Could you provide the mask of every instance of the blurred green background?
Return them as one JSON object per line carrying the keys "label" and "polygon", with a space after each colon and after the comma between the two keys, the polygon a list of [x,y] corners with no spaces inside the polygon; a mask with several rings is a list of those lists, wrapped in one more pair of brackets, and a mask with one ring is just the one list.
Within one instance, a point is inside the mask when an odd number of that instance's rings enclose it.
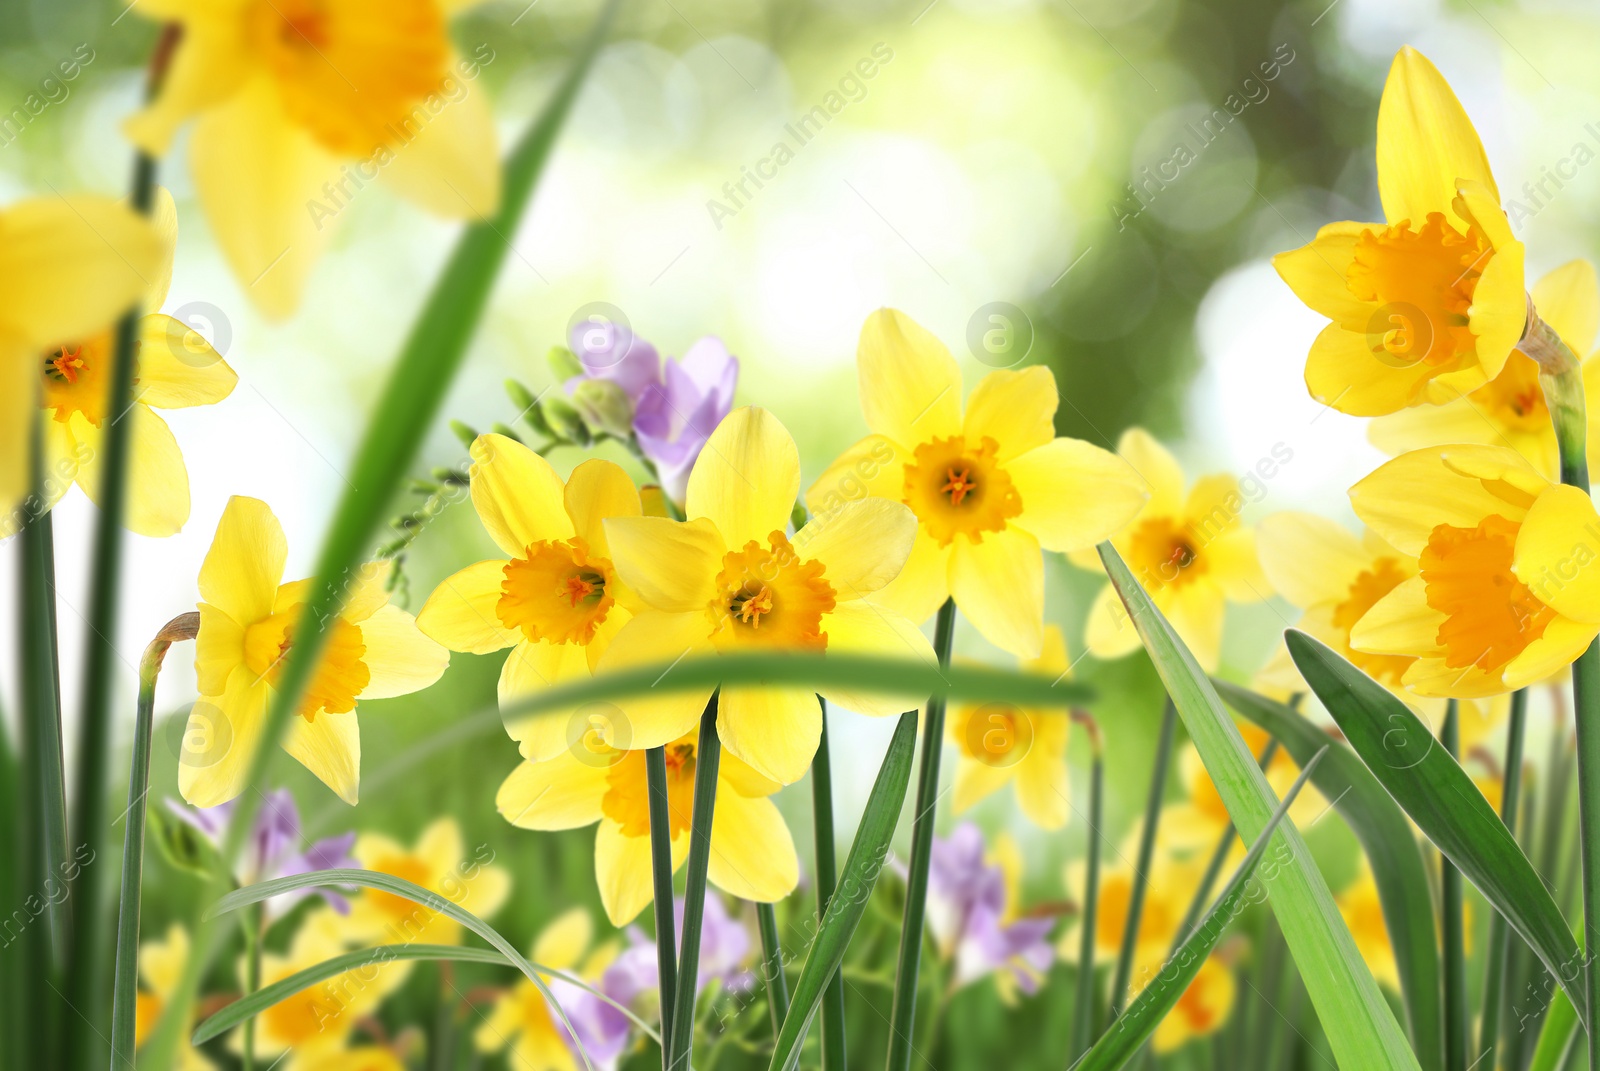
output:
{"label": "blurred green background", "polygon": [[[1298,305],[1265,262],[1332,219],[1380,219],[1373,171],[1373,118],[1390,57],[1406,42],[1429,54],[1457,90],[1485,141],[1505,199],[1523,200],[1531,277],[1590,249],[1600,202],[1596,172],[1519,194],[1583,144],[1600,151],[1600,10],[1577,0],[1218,0],[915,0],[909,3],[632,0],[579,102],[510,261],[447,413],[479,428],[514,415],[499,384],[514,375],[538,391],[551,382],[544,356],[581,308],[604,301],[667,354],[716,333],[743,362],[738,401],[772,407],[797,437],[808,479],[863,432],[852,359],[864,316],[882,304],[902,308],[950,344],[971,384],[997,360],[977,342],[998,308],[1030,361],[1050,364],[1062,389],[1059,431],[1108,446],[1136,422],[1173,444],[1191,472],[1243,471],[1281,442],[1295,457],[1246,517],[1293,505],[1350,520],[1343,489],[1379,461],[1359,421],[1315,407],[1300,385],[1300,366],[1321,320]],[[171,414],[190,469],[195,508],[185,532],[164,542],[130,537],[132,586],[117,641],[127,664],[121,733],[131,735],[133,663],[154,629],[195,602],[194,574],[229,494],[268,500],[290,534],[290,574],[305,575],[370,398],[457,230],[370,186],[354,198],[298,316],[283,325],[260,320],[225,267],[194,204],[180,143],[161,177],[177,197],[183,230],[169,311],[188,309],[242,377],[226,405]],[[287,780],[319,834],[371,827],[409,839],[436,814],[450,813],[516,873],[514,900],[497,921],[519,943],[570,903],[596,907],[588,834],[534,835],[511,830],[494,813],[493,788],[517,760],[492,711],[498,659],[458,655],[443,682],[418,696],[362,705],[363,802],[353,811],[288,762]],[[120,192],[132,162],[117,125],[137,105],[141,67],[157,32],[136,5],[0,0],[0,202],[66,188]],[[493,0],[455,23],[460,49],[493,53],[483,73],[506,139],[536,110],[596,7],[576,0]],[[1152,671],[1138,657],[1076,666],[1100,691],[1096,712],[1109,728],[1108,839],[1118,842],[1142,803],[1161,696]],[[1011,1011],[984,984],[957,998],[962,1027],[932,1059],[936,1066],[981,1066],[1002,1050],[1011,1066],[1054,1066],[1071,992],[1061,985]],[[1028,828],[1004,793],[975,812],[989,830],[1009,829],[1024,845],[1026,903],[1062,900],[1064,862],[1082,852],[1084,822],[1052,837]],[[75,709],[79,620],[91,507],[74,491],[58,512],[66,710]],[[413,611],[439,578],[491,549],[469,508],[454,507],[419,537],[407,565]],[[891,725],[835,715],[841,830],[852,830]],[[1230,614],[1224,673],[1248,680],[1293,612],[1277,600]],[[1052,560],[1048,617],[1064,626],[1074,655],[1097,578]],[[186,877],[157,868],[147,898],[150,933],[191,910],[193,888]],[[861,1053],[880,1053],[886,989],[851,1011]],[[181,711],[193,695],[193,670],[178,655],[162,681],[160,710]],[[809,870],[809,790],[802,783],[780,796]],[[429,429],[419,472],[464,461],[461,445],[443,428]],[[158,740],[154,791],[175,796],[173,731]],[[1331,874],[1351,865],[1341,826],[1318,836]],[[827,124],[797,147],[786,127],[833,101]],[[1004,661],[963,627],[957,654]],[[1079,809],[1085,780],[1080,740],[1072,752]],[[69,58],[82,67],[68,83],[50,77]],[[793,158],[770,162],[786,138]]]}

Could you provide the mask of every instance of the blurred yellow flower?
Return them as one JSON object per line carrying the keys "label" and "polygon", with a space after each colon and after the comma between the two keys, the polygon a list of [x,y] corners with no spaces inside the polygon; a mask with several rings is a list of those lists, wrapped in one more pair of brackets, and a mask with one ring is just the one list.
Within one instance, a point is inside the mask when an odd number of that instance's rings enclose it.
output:
{"label": "blurred yellow flower", "polygon": [[1399,992],[1398,969],[1374,878],[1369,866],[1363,856],[1357,877],[1335,896],[1336,903],[1359,952],[1376,980],[1394,992]]}
{"label": "blurred yellow flower", "polygon": [[[916,518],[903,504],[871,498],[848,502],[813,517],[792,539],[784,535],[801,482],[797,446],[778,419],[762,408],[736,409],[714,430],[688,478],[685,523],[656,517],[615,517],[605,523],[617,572],[646,607],[622,628],[601,660],[599,671],[717,652],[772,650],[848,652],[935,663],[931,646],[913,621],[864,597],[882,590],[902,569],[916,535]],[[723,746],[767,778],[785,784],[798,780],[810,765],[821,734],[821,714],[815,691],[802,687],[731,686],[721,690],[717,726]],[[710,686],[623,701],[629,739],[607,738],[615,746],[650,748],[678,738],[694,727],[714,689]],[[821,696],[845,708],[874,716],[896,714],[918,704],[922,697],[885,695],[823,686]]]}
{"label": "blurred yellow flower", "polygon": [[1048,367],[988,373],[976,386],[963,412],[961,369],[942,343],[900,311],[880,308],[863,325],[858,352],[859,393],[870,434],[843,453],[807,492],[807,504],[815,515],[870,495],[909,505],[918,520],[916,540],[903,572],[873,600],[921,623],[950,596],[985,639],[1022,659],[1038,658],[1043,640],[1043,550],[1068,552],[1091,548],[1127,523],[1148,497],[1143,481],[1113,454],[1083,441],[1055,437],[1056,383]]}
{"label": "blurred yellow flower", "polygon": [[[1185,744],[1179,755],[1180,776],[1187,798],[1163,808],[1160,827],[1162,849],[1203,867],[1208,863],[1222,835],[1232,828],[1233,820],[1193,744]],[[1300,768],[1286,750],[1279,748],[1264,772],[1273,791],[1281,798],[1299,777]],[[1327,802],[1309,781],[1301,790],[1290,810],[1290,816],[1303,828],[1327,810]],[[1270,736],[1252,723],[1237,721],[1236,725],[1248,749],[1258,757],[1267,749]],[[1235,836],[1224,873],[1231,873],[1233,865],[1242,859],[1246,849],[1242,841]]]}
{"label": "blurred yellow flower", "polygon": [[[1152,1050],[1158,1054],[1174,1052],[1190,1042],[1214,1034],[1226,1024],[1235,1004],[1236,984],[1233,972],[1221,957],[1213,952],[1202,964],[1198,972],[1177,1002],[1162,1020],[1151,1039]],[[1137,981],[1150,980],[1144,984],[1162,985],[1159,974],[1163,963],[1157,962],[1149,965],[1144,972],[1136,971]]]}
{"label": "blurred yellow flower", "polygon": [[[476,1049],[487,1054],[511,1048],[510,1066],[525,1071],[579,1071],[580,1065],[569,1045],[567,1033],[545,995],[525,976],[498,998],[473,1035]],[[570,909],[547,925],[537,938],[529,958],[536,964],[575,973],[587,979],[596,979],[615,950],[610,944],[589,952],[593,939],[593,923],[587,910],[580,907]],[[543,976],[548,985],[551,976]]]}
{"label": "blurred yellow flower", "polygon": [[[138,956],[139,974],[145,986],[137,992],[135,1010],[135,1049],[142,1047],[158,1023],[179,981],[190,946],[187,932],[181,925],[172,924],[163,940],[152,940],[141,943]],[[179,1030],[177,1071],[214,1071],[216,1065],[197,1052],[189,1041],[190,1030]]]}
{"label": "blurred yellow flower", "polygon": [[[483,527],[508,558],[479,561],[442,581],[418,613],[417,624],[423,633],[453,650],[481,654],[514,647],[502,667],[498,689],[501,706],[539,690],[586,677],[639,604],[632,592],[619,580],[603,521],[609,517],[641,515],[640,495],[626,473],[612,461],[588,460],[579,465],[564,484],[545,459],[515,440],[496,434],[480,435],[471,446],[470,493]],[[539,716],[507,719],[507,729],[525,758],[541,761],[567,749],[570,717],[547,712]],[[628,739],[610,739],[616,746],[629,746]]]}
{"label": "blurred yellow flower", "polygon": [[[290,651],[301,613],[311,594],[311,579],[281,584],[288,549],[282,528],[265,502],[237,495],[229,500],[199,573],[200,623],[195,659],[199,699],[189,717],[179,769],[179,791],[192,805],[210,808],[242,793],[249,762],[259,743],[284,656]],[[330,623],[321,658],[283,741],[283,747],[346,802],[357,803],[361,746],[355,712],[357,699],[380,699],[412,693],[435,683],[448,665],[449,652],[420,633],[411,615],[389,604],[381,567],[363,566],[348,583],[343,607]]]}
{"label": "blurred yellow flower", "polygon": [[[1549,478],[1557,479],[1559,459],[1554,428],[1540,382],[1538,364],[1519,350],[1511,352],[1498,376],[1461,397],[1437,406],[1418,406],[1374,419],[1368,427],[1369,441],[1392,456],[1420,448],[1454,443],[1468,443],[1512,447]],[[1600,285],[1592,264],[1576,259],[1543,276],[1530,292],[1539,314],[1580,358],[1592,350],[1600,324]],[[1600,461],[1600,406],[1591,405],[1588,410],[1590,462]],[[1582,367],[1587,392],[1600,399],[1600,361],[1587,359]]]}
{"label": "blurred yellow flower", "polygon": [[[424,829],[411,849],[385,835],[365,832],[357,839],[353,853],[364,869],[401,878],[430,890],[480,918],[488,918],[502,906],[510,894],[511,880],[506,869],[492,865],[495,853],[484,843],[468,854],[456,819],[444,816]],[[343,929],[356,941],[387,944],[459,944],[464,927],[446,914],[392,893],[365,888],[351,901],[351,911]]]}
{"label": "blurred yellow flower", "polygon": [[[140,535],[166,537],[179,532],[190,515],[189,481],[181,452],[169,426],[152,410],[184,408],[218,403],[232,392],[238,376],[202,336],[181,321],[155,311],[147,311],[137,323],[133,398],[125,413],[107,412],[109,387],[115,364],[115,337],[111,327],[48,348],[41,378],[47,499],[52,507],[75,481],[96,504],[100,501],[102,439],[108,425],[120,419],[130,420],[126,527]],[[162,260],[141,301],[142,310],[159,310],[167,299],[177,232],[176,210],[169,191],[157,187],[150,220],[162,239]]]}
{"label": "blurred yellow flower", "polygon": [[196,121],[189,148],[195,188],[213,231],[238,278],[265,312],[278,317],[292,312],[330,231],[329,223],[363,185],[380,177],[396,192],[447,218],[481,218],[494,212],[500,195],[498,150],[491,109],[474,79],[491,52],[470,63],[455,55],[446,21],[474,5],[471,0],[147,0],[134,10],[147,18],[181,25],[182,35],[158,98],[126,123],[126,133],[138,147],[156,156],[165,155],[177,130],[193,116]]}
{"label": "blurred yellow flower", "polygon": [[331,1051],[317,1050],[303,1058],[298,1056],[284,1065],[287,1071],[367,1071],[406,1071],[406,1065],[392,1049],[375,1045],[361,1045],[349,1048]]}
{"label": "blurred yellow flower", "polygon": [[1350,645],[1360,653],[1415,657],[1401,675],[1401,683],[1423,696],[1490,697],[1543,680],[1571,663],[1600,631],[1600,571],[1590,567],[1600,555],[1600,517],[1584,491],[1548,482],[1523,456],[1505,447],[1459,445],[1412,451],[1385,464],[1350,489],[1351,503],[1367,525],[1408,558],[1413,574],[1377,601],[1351,630]]}
{"label": "blurred yellow flower", "polygon": [[[1194,861],[1166,852],[1157,852],[1150,868],[1136,941],[1135,964],[1157,962],[1168,953],[1205,866],[1205,860]],[[1134,881],[1133,859],[1137,857],[1138,826],[1129,833],[1121,849],[1109,853],[1103,850],[1093,941],[1095,963],[1113,962],[1118,958],[1128,919]],[[1063,933],[1057,944],[1058,955],[1066,962],[1077,962],[1080,937],[1077,923]],[[1066,887],[1079,897],[1085,885],[1085,862],[1078,859],[1067,866]]]}
{"label": "blurred yellow flower", "polygon": [[[39,405],[41,373],[48,373],[61,340],[91,337],[109,328],[118,316],[129,310],[162,273],[164,241],[154,225],[125,206],[106,198],[88,196],[58,197],[21,201],[0,210],[0,510],[12,511],[29,492],[34,420]],[[46,471],[46,482],[64,491],[77,473],[76,463],[65,472]],[[0,530],[0,537],[14,533],[19,526],[9,519]],[[41,512],[44,504],[32,503],[28,512]]]}
{"label": "blurred yellow flower", "polygon": [[[537,830],[577,829],[598,822],[594,854],[601,900],[613,925],[624,926],[653,900],[648,797],[644,751],[618,751],[593,734],[580,745],[547,761],[521,763],[503,783],[495,799],[500,813],[515,826]],[[707,880],[732,896],[759,902],[774,902],[788,895],[798,884],[798,858],[784,818],[768,797],[782,786],[762,776],[731,752],[720,755]],[[696,764],[697,738],[693,732],[665,745],[672,861],[676,870],[687,856]]]}
{"label": "blurred yellow flower", "polygon": [[[1219,660],[1227,602],[1252,603],[1268,597],[1273,591],[1257,560],[1254,532],[1240,520],[1246,501],[1237,478],[1223,473],[1202,477],[1185,493],[1185,476],[1173,455],[1143,429],[1135,427],[1122,433],[1117,451],[1148,485],[1151,496],[1138,514],[1112,537],[1113,544],[1155,604],[1188,645],[1203,669],[1214,670]],[[1099,658],[1117,658],[1140,648],[1139,635],[1109,582],[1092,605],[1085,630],[1089,651]],[[1091,570],[1103,568],[1093,549],[1072,555],[1073,562]]]}
{"label": "blurred yellow flower", "polygon": [[[953,809],[958,815],[1007,784],[1015,785],[1017,803],[1026,817],[1044,830],[1058,830],[1066,824],[1071,808],[1066,760],[1071,719],[1065,710],[1052,708],[1019,708],[1005,702],[979,705],[963,704],[952,709],[946,735],[956,746],[959,755],[953,793]],[[1055,682],[1070,676],[1070,664],[1064,638],[1058,626],[1046,626],[1041,657],[1022,663],[1021,671],[1043,675]]]}
{"label": "blurred yellow flower", "polygon": [[1306,367],[1305,380],[1313,398],[1345,413],[1368,416],[1392,413],[1410,406],[1451,402],[1497,378],[1523,331],[1526,317],[1523,244],[1514,238],[1479,138],[1449,85],[1426,58],[1407,45],[1395,56],[1383,94],[1377,121],[1377,178],[1387,224],[1342,222],[1325,225],[1309,245],[1274,257],[1274,267],[1303,302],[1332,321],[1314,342]]}

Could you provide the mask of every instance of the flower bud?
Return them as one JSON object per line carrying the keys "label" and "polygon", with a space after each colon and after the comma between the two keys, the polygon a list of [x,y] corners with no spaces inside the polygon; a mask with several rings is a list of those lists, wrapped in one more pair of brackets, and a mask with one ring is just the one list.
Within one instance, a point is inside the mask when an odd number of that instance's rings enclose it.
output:
{"label": "flower bud", "polygon": [[556,440],[587,446],[592,442],[592,435],[576,409],[566,399],[553,395],[546,398],[542,404],[542,414]]}
{"label": "flower bud", "polygon": [[634,414],[632,402],[620,386],[610,380],[590,379],[579,383],[572,393],[572,402],[586,424],[594,431],[607,433],[619,439],[626,439],[631,435]]}
{"label": "flower bud", "polygon": [[575,354],[565,346],[557,346],[550,349],[547,360],[557,382],[563,382],[574,377],[586,375],[585,369]]}

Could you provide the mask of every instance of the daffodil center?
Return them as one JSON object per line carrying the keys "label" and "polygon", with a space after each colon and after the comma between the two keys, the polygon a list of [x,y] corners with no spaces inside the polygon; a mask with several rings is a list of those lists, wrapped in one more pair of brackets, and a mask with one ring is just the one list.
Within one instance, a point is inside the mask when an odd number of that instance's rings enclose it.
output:
{"label": "daffodil center", "polygon": [[[649,804],[644,752],[630,751],[606,771],[607,789],[601,800],[602,813],[620,825],[623,835],[633,837],[649,837]],[[692,733],[664,747],[667,777],[668,813],[670,836],[675,839],[688,829],[692,812],[694,782],[696,767],[696,739]]]}
{"label": "daffodil center", "polygon": [[44,408],[59,422],[66,423],[74,413],[80,413],[93,425],[98,426],[104,421],[109,374],[113,366],[111,338],[102,334],[81,342],[63,345],[44,353],[42,363],[42,399]]}
{"label": "daffodil center", "polygon": [[918,446],[904,471],[903,502],[912,509],[928,533],[945,546],[959,534],[980,543],[985,532],[1004,530],[1007,520],[1022,513],[1022,501],[1010,478],[997,461],[998,445],[987,436],[970,446],[962,435],[931,440]]}
{"label": "daffodil center", "polygon": [[614,604],[615,575],[610,560],[591,554],[586,541],[577,537],[561,541],[541,541],[529,545],[522,557],[512,559],[504,565],[500,599],[496,605],[497,616],[507,629],[520,630],[529,641],[588,644]]}
{"label": "daffodil center", "polygon": [[337,995],[325,994],[323,985],[312,985],[262,1011],[260,1016],[267,1035],[293,1049],[326,1035],[346,1011],[346,1002]]}
{"label": "daffodil center", "polygon": [[[364,661],[366,649],[360,628],[341,617],[334,617],[328,625],[321,657],[300,707],[299,714],[311,723],[320,712],[345,713],[354,710],[356,699],[370,682],[370,671]],[[294,643],[293,633],[304,607],[297,604],[247,627],[244,636],[244,658],[246,666],[258,678],[277,688],[284,663]]]}
{"label": "daffodil center", "polygon": [[[413,854],[381,856],[373,861],[369,869],[405,880],[426,888],[434,883],[431,869],[427,862]],[[427,912],[422,916],[418,916],[418,921],[425,921],[432,914],[431,910],[421,906],[410,900],[382,890],[368,889],[362,893],[371,905],[397,921],[407,921],[419,912]]]}
{"label": "daffodil center", "polygon": [[1488,673],[1500,669],[1540,638],[1557,613],[1538,599],[1512,572],[1513,552],[1520,525],[1499,515],[1490,515],[1472,529],[1442,524],[1433,529],[1419,560],[1428,605],[1446,616],[1437,633],[1436,642],[1445,649],[1444,662],[1448,668],[1476,667]]}
{"label": "daffodil center", "polygon": [[707,609],[713,625],[712,640],[721,648],[743,645],[820,649],[826,648],[827,637],[822,629],[822,617],[836,607],[836,591],[825,577],[822,563],[799,558],[783,531],[773,531],[766,547],[751,539],[742,550],[726,553],[715,584],[715,593]]}
{"label": "daffodil center", "polygon": [[1350,631],[1374,605],[1408,577],[1393,557],[1382,557],[1373,561],[1371,569],[1361,571],[1349,587],[1345,599],[1336,605],[1332,614],[1332,624],[1343,634],[1343,653],[1349,660],[1375,679],[1390,686],[1398,687],[1405,671],[1415,660],[1411,656],[1375,654],[1356,650],[1349,645]]}
{"label": "daffodil center", "polygon": [[1537,362],[1518,351],[1512,351],[1500,374],[1468,396],[1473,405],[1502,427],[1522,432],[1535,433],[1548,431],[1552,425],[1539,377]]}
{"label": "daffodil center", "polygon": [[246,41],[272,74],[287,115],[327,149],[342,157],[365,157],[382,146],[410,142],[435,116],[420,102],[442,89],[450,49],[442,13],[435,0],[255,0],[246,13]]}
{"label": "daffodil center", "polygon": [[1153,588],[1165,585],[1182,586],[1206,574],[1209,566],[1190,530],[1171,517],[1151,517],[1139,523],[1130,536],[1130,559],[1142,581]]}
{"label": "daffodil center", "polygon": [[1365,230],[1357,241],[1346,279],[1350,292],[1359,299],[1380,306],[1369,329],[1369,346],[1391,364],[1407,366],[1423,362],[1441,372],[1455,368],[1463,355],[1475,355],[1475,345],[1467,317],[1477,283],[1493,251],[1476,226],[1464,234],[1454,228],[1441,213],[1430,213],[1420,230],[1413,231],[1410,220],[1380,230]]}

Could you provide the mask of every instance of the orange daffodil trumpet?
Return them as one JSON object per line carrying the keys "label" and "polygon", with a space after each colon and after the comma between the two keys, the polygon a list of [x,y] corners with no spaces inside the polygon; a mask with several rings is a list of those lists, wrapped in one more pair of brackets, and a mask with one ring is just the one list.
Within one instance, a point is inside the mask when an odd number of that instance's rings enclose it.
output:
{"label": "orange daffodil trumpet", "polygon": [[478,65],[455,56],[446,21],[472,5],[470,0],[147,0],[136,7],[140,16],[181,25],[183,34],[157,99],[127,122],[126,132],[137,146],[156,157],[165,154],[180,126],[195,118],[189,149],[195,187],[203,209],[232,268],[265,313],[283,317],[294,310],[335,216],[364,184],[380,177],[395,191],[448,218],[481,218],[494,212],[500,195],[497,139],[488,102],[474,85]]}
{"label": "orange daffodil trumpet", "polygon": [[[269,704],[311,592],[311,580],[281,583],[288,550],[282,527],[265,503],[237,495],[228,502],[199,574],[200,622],[195,659],[199,700],[189,716],[179,768],[179,792],[192,805],[209,808],[239,795],[266,722]],[[429,686],[444,673],[449,653],[421,633],[411,615],[389,604],[381,567],[364,568],[350,584],[344,605],[329,623],[322,655],[283,741],[283,747],[345,801],[355,805],[359,779],[360,743],[355,711],[357,701],[405,695]]]}
{"label": "orange daffodil trumpet", "polygon": [[[1204,669],[1215,669],[1219,658],[1227,603],[1252,603],[1267,598],[1273,591],[1257,560],[1254,533],[1240,518],[1246,501],[1237,478],[1224,474],[1204,476],[1185,491],[1184,473],[1173,455],[1141,428],[1131,428],[1119,439],[1118,452],[1148,483],[1151,495],[1136,516],[1111,539],[1115,547],[1166,618],[1172,623]],[[1097,658],[1116,658],[1140,648],[1138,634],[1110,583],[1106,584],[1091,607],[1086,628],[1087,646]],[[1100,569],[1100,559],[1093,550],[1071,556],[1074,562],[1086,568]]]}
{"label": "orange daffodil trumpet", "polygon": [[[685,522],[653,517],[613,517],[604,523],[617,572],[644,607],[618,633],[597,668],[671,662],[684,656],[741,651],[840,651],[934,662],[933,649],[914,622],[871,598],[898,575],[916,538],[917,520],[904,505],[872,497],[850,501],[819,514],[791,538],[784,534],[801,484],[797,446],[777,418],[762,408],[733,411],[710,436],[688,479]],[[766,778],[784,785],[798,780],[809,767],[820,737],[822,718],[815,691],[805,687],[730,686],[720,691],[717,727],[723,747]],[[714,689],[709,687],[628,699],[623,708],[634,748],[650,748],[678,739],[695,726]],[[900,713],[920,701],[918,697],[872,694],[829,686],[818,689],[823,697],[847,709],[878,716]]]}
{"label": "orange daffodil trumpet", "polygon": [[[496,801],[501,814],[515,826],[538,830],[577,829],[597,823],[594,858],[601,900],[613,925],[624,926],[653,900],[649,804],[644,750],[616,750],[596,739],[546,761],[521,763],[501,786]],[[791,893],[798,883],[798,858],[787,825],[770,797],[782,787],[725,750],[719,761],[707,880],[732,896],[760,902],[776,902]],[[698,745],[696,733],[690,732],[666,743],[667,803],[673,869],[681,867],[688,853]]]}
{"label": "orange daffodil trumpet", "polygon": [[963,411],[961,372],[945,345],[901,312],[880,308],[862,326],[858,354],[860,396],[870,434],[837,459],[807,493],[807,504],[815,515],[870,496],[904,503],[916,517],[916,538],[905,568],[873,600],[920,623],[951,596],[984,638],[1022,659],[1038,658],[1043,640],[1043,550],[1069,552],[1089,549],[1133,519],[1148,497],[1143,481],[1118,457],[1086,442],[1054,435],[1058,397],[1053,374],[1043,367],[989,373],[975,387]]}
{"label": "orange daffodil trumpet", "polygon": [[[40,404],[41,372],[48,372],[63,340],[90,338],[107,329],[162,276],[163,239],[156,227],[124,205],[96,196],[57,197],[23,201],[0,210],[0,510],[12,511],[28,493],[35,419]],[[63,491],[78,471],[74,465],[64,473],[44,473]],[[10,535],[17,527],[8,521],[0,535]]]}
{"label": "orange daffodil trumpet", "polygon": [[1478,135],[1448,84],[1426,58],[1408,46],[1396,54],[1380,104],[1377,126],[1377,177],[1386,223],[1337,222],[1323,227],[1309,245],[1274,257],[1274,267],[1303,302],[1332,321],[1315,340],[1306,365],[1306,383],[1314,399],[1350,415],[1382,415],[1420,404],[1445,404],[1477,390],[1499,377],[1523,332],[1526,316],[1523,245],[1514,238]]}
{"label": "orange daffodil trumpet", "polygon": [[[599,459],[582,462],[564,483],[544,458],[506,435],[479,435],[470,448],[469,490],[481,523],[507,558],[484,560],[457,572],[439,585],[417,616],[421,631],[452,650],[481,654],[512,647],[501,671],[498,692],[503,707],[536,690],[587,677],[639,603],[618,576],[605,526],[607,518],[641,516],[641,498],[632,481],[617,464]],[[576,743],[596,710],[584,710],[569,719],[550,715],[508,720],[507,729],[527,759],[549,759]],[[629,747],[629,739],[607,736],[611,746]]]}
{"label": "orange daffodil trumpet", "polygon": [[126,526],[138,534],[163,538],[177,533],[188,520],[190,509],[189,481],[179,445],[169,427],[153,410],[182,408],[219,403],[233,391],[238,376],[202,336],[181,321],[157,311],[165,303],[170,282],[177,232],[176,210],[169,191],[157,187],[150,219],[162,240],[162,260],[144,292],[135,340],[133,397],[124,413],[107,412],[109,388],[114,369],[116,342],[110,327],[46,351],[41,377],[47,498],[52,505],[64,494],[73,479],[93,501],[99,502],[101,442],[109,423],[121,419],[131,420]]}
{"label": "orange daffodil trumpet", "polygon": [[1376,602],[1351,630],[1349,644],[1358,653],[1415,658],[1402,672],[1400,682],[1418,695],[1469,698],[1493,696],[1544,680],[1576,659],[1600,631],[1600,518],[1588,496],[1576,488],[1552,483],[1521,455],[1505,447],[1458,445],[1412,451],[1385,464],[1350,489],[1355,513],[1406,558],[1407,577]]}

